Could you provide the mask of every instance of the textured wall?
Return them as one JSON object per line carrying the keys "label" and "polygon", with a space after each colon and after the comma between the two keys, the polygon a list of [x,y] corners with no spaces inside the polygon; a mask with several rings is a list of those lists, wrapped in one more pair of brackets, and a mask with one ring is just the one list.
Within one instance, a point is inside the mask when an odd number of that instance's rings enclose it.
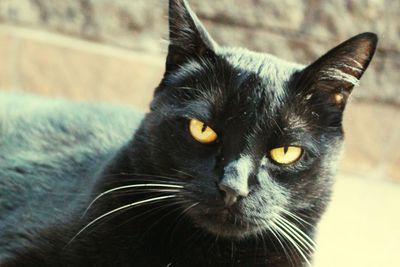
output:
{"label": "textured wall", "polygon": [[[400,84],[400,78],[398,74],[400,67],[400,1],[396,0],[301,0],[297,1],[289,0],[190,0],[192,6],[217,40],[224,44],[245,46],[255,50],[269,52],[290,60],[306,63],[311,61],[331,47],[341,41],[363,31],[372,31],[378,33],[381,39],[377,56],[362,82],[363,90],[357,91],[356,96],[386,102],[400,104],[400,90],[397,85]],[[63,1],[45,0],[0,0],[0,20],[8,24],[24,25],[33,28],[43,28],[53,31],[141,51],[158,52],[165,49],[165,42],[161,42],[161,37],[166,37],[166,0],[67,0]]]}

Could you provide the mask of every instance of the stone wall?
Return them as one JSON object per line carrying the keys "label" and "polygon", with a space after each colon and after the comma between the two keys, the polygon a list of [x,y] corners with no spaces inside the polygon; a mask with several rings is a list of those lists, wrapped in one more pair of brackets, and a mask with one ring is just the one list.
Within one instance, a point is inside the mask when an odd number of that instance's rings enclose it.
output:
{"label": "stone wall", "polygon": [[[362,82],[363,88],[356,91],[356,97],[390,103],[400,104],[400,95],[398,87],[400,80],[398,73],[400,66],[400,1],[392,0],[303,0],[299,1],[287,0],[201,0],[191,0],[191,5],[208,27],[213,36],[223,44],[245,47],[278,55],[289,60],[308,63],[342,40],[364,31],[375,31],[380,37],[379,49],[372,65]],[[164,51],[166,44],[160,41],[167,36],[166,18],[167,0],[68,0],[64,1],[44,0],[1,0],[0,5],[0,19],[3,23],[17,25],[37,29],[45,29],[94,41],[145,52],[156,53]]]}
{"label": "stone wall", "polygon": [[[87,99],[129,103],[146,110],[154,88],[162,75],[166,45],[167,29],[166,16],[167,0],[0,0],[0,89],[23,89],[46,95],[61,96],[77,99]],[[192,6],[216,40],[225,45],[244,46],[255,50],[268,52],[283,58],[307,64],[341,41],[363,31],[374,31],[380,36],[380,42],[376,56],[362,79],[360,88],[355,89],[353,100],[346,113],[347,151],[342,167],[345,171],[373,177],[400,180],[400,150],[392,150],[400,145],[400,77],[400,1],[392,0],[243,0],[189,0]]]}

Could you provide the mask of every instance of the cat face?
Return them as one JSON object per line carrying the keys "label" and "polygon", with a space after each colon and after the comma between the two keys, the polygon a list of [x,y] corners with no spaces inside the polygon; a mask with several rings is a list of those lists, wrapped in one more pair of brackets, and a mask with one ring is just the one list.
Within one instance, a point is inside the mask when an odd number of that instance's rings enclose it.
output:
{"label": "cat face", "polygon": [[341,121],[347,98],[368,65],[376,46],[376,35],[367,33],[356,36],[333,49],[309,66],[305,66],[289,63],[269,55],[252,52],[242,49],[220,47],[214,42],[184,0],[171,0],[169,13],[170,19],[170,42],[165,75],[160,85],[156,90],[150,113],[146,117],[143,123],[143,130],[148,138],[144,141],[151,154],[155,172],[176,177],[185,184],[182,193],[186,215],[198,226],[214,234],[227,237],[241,238],[278,228],[290,228],[290,222],[304,220],[312,224],[316,222],[325,208],[330,195],[335,163],[341,151],[343,136]]}

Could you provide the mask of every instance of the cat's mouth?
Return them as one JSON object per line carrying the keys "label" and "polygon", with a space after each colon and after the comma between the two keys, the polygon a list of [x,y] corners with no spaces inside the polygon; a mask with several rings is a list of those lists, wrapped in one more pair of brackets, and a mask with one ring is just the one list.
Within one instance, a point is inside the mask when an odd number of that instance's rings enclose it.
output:
{"label": "cat's mouth", "polygon": [[243,238],[261,232],[268,228],[266,219],[259,215],[249,211],[239,206],[236,206],[227,208],[226,207],[218,208],[204,208],[200,207],[188,214],[193,218],[195,223],[199,226],[215,235],[232,238]]}

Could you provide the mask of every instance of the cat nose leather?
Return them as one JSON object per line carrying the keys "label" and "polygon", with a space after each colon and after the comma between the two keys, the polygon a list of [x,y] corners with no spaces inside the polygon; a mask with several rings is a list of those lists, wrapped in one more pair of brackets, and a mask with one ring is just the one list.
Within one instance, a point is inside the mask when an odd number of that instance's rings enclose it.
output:
{"label": "cat nose leather", "polygon": [[227,184],[223,181],[219,184],[219,188],[224,194],[224,199],[225,205],[229,207],[235,204],[238,200],[239,199],[245,197],[249,194],[247,187],[243,188],[243,187],[236,186],[231,184]]}

